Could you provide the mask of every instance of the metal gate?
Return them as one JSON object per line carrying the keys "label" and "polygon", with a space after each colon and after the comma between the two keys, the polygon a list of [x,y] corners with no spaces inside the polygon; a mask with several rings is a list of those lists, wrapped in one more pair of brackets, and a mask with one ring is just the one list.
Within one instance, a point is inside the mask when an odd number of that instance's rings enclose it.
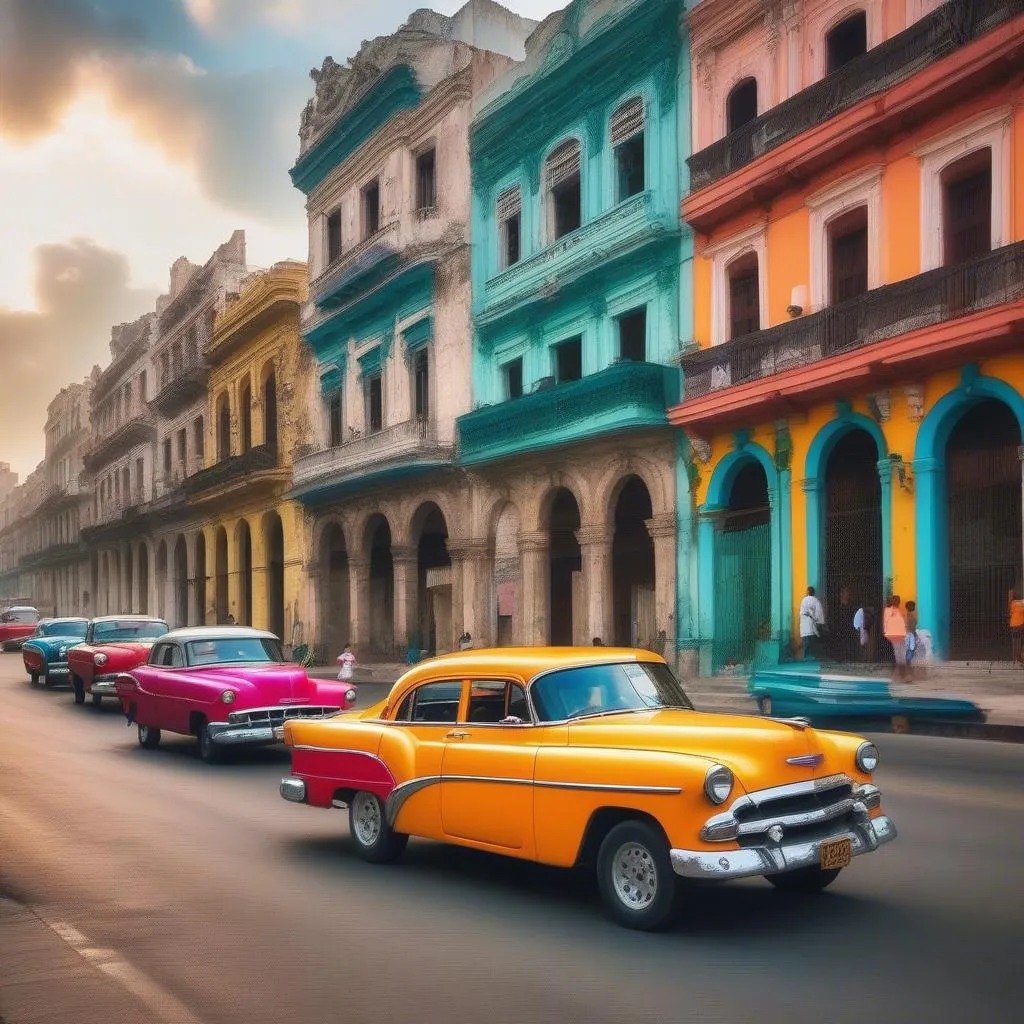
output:
{"label": "metal gate", "polygon": [[[823,593],[817,594],[825,607],[827,632],[826,651],[830,657],[843,662],[854,662],[865,656],[871,661],[892,659],[888,643],[879,645],[885,593],[883,574],[881,487],[877,467],[879,457],[875,440],[865,430],[856,429],[841,438],[830,455],[826,470],[825,511],[823,536],[824,566]],[[867,653],[861,650],[858,633],[853,626],[854,615],[861,606],[873,609],[875,626],[870,633]]]}
{"label": "metal gate", "polygon": [[1010,660],[1011,650],[1008,622],[1007,598],[1010,588],[1022,589],[1022,473],[1019,455],[1020,430],[1013,412],[1001,403],[990,399],[967,412],[949,437],[946,454],[949,542],[950,660]]}
{"label": "metal gate", "polygon": [[[771,544],[770,521],[740,529],[728,528],[740,517],[749,521],[752,509],[734,513],[727,513],[723,521],[723,528],[716,538],[715,557],[715,635],[713,639],[713,667],[715,671],[726,665],[751,664],[758,640],[771,638]],[[767,521],[768,509],[763,514]]]}

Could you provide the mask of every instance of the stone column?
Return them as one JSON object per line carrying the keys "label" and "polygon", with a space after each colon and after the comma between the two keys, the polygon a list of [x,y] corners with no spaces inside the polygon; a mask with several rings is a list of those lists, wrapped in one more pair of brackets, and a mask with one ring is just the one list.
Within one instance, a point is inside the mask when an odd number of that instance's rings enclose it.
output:
{"label": "stone column", "polygon": [[350,555],[348,561],[349,570],[351,633],[349,641],[358,651],[359,645],[366,645],[371,641],[370,604],[370,559],[366,557],[356,557]]}
{"label": "stone column", "polygon": [[462,611],[462,626],[455,622],[452,626],[459,626],[456,638],[465,630],[471,634],[474,647],[488,647],[494,644],[495,600],[492,584],[494,551],[492,546],[487,540],[471,540],[459,544],[459,555],[461,562],[462,601],[460,607]]}
{"label": "stone column", "polygon": [[200,606],[200,587],[197,575],[197,567],[195,537],[190,538],[186,537],[187,621],[187,625],[205,625],[205,609]]}
{"label": "stone column", "polygon": [[419,619],[418,594],[418,553],[414,546],[392,546],[391,551],[394,575],[394,643],[399,650],[407,649],[416,630]]}
{"label": "stone column", "polygon": [[593,637],[599,637],[607,644],[612,643],[614,631],[612,591],[613,584],[612,563],[613,533],[603,525],[582,526],[575,534],[581,549],[584,598],[586,605],[584,620],[586,624],[585,636],[573,636],[576,644],[589,644]]}
{"label": "stone column", "polygon": [[677,542],[678,532],[675,513],[667,513],[645,521],[648,533],[652,540],[654,549],[655,576],[654,580],[656,631],[664,630],[667,640],[675,639],[679,636],[675,615],[675,606],[677,563]]}
{"label": "stone column", "polygon": [[521,635],[515,638],[515,643],[541,645],[548,641],[549,562],[550,540],[548,532],[539,531],[535,533],[520,533],[518,540],[520,563],[521,585],[517,596],[522,603],[521,624]]}

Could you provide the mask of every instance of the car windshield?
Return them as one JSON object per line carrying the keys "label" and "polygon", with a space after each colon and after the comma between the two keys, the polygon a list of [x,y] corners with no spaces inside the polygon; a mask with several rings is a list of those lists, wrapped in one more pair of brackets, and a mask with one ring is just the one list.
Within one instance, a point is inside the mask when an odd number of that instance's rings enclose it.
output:
{"label": "car windshield", "polygon": [[657,708],[679,708],[692,710],[693,706],[679,682],[667,665],[660,663],[634,663],[600,664],[554,671],[540,677],[531,687],[533,703],[540,721],[562,721],[585,716]]}
{"label": "car windshield", "polygon": [[84,638],[87,627],[87,620],[58,620],[51,622],[41,623],[36,631],[39,636],[52,637],[65,637]]}
{"label": "car windshield", "polygon": [[280,641],[275,638],[250,637],[238,638],[214,638],[192,641],[186,644],[189,666],[200,666],[243,663],[283,663],[285,659]]}
{"label": "car windshield", "polygon": [[124,641],[140,641],[157,639],[169,631],[166,623],[161,621],[124,619],[99,622],[93,624],[93,642],[97,644]]}

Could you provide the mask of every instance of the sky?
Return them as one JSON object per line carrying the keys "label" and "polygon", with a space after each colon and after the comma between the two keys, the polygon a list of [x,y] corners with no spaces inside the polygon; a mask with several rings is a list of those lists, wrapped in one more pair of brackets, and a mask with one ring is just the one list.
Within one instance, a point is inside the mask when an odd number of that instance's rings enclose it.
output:
{"label": "sky", "polygon": [[[394,31],[418,5],[451,14],[463,4],[444,0],[233,0],[0,0],[0,373],[0,459],[25,478],[43,457],[46,407],[63,385],[87,377],[93,366],[108,364],[110,326],[140,317],[168,287],[169,265],[182,254],[200,265],[237,227],[246,229],[248,263],[259,268],[287,258],[306,259],[307,234],[302,195],[292,187],[287,173],[297,157],[299,114],[314,88],[308,72],[330,54],[340,63],[357,51],[362,40]],[[540,20],[567,0],[504,0],[515,13]]]}

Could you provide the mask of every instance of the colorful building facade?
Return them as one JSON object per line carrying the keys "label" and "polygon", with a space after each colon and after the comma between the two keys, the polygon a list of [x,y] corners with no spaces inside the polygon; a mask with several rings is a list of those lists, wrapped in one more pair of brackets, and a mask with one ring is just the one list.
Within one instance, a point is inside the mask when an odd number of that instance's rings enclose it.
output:
{"label": "colorful building facade", "polygon": [[692,187],[681,213],[696,233],[694,343],[682,359],[685,392],[669,416],[690,438],[686,464],[695,485],[699,571],[697,629],[702,671],[794,654],[799,646],[798,606],[807,586],[815,587],[825,606],[832,655],[843,660],[886,655],[877,635],[862,652],[852,621],[857,608],[871,605],[878,616],[890,593],[913,600],[940,656],[956,660],[1009,658],[1006,594],[1022,584],[1021,466],[1024,390],[1024,84],[1006,71],[1024,61],[1024,11],[1015,0],[933,3],[880,0],[769,5],[749,0],[702,0],[689,14],[694,66]]}

